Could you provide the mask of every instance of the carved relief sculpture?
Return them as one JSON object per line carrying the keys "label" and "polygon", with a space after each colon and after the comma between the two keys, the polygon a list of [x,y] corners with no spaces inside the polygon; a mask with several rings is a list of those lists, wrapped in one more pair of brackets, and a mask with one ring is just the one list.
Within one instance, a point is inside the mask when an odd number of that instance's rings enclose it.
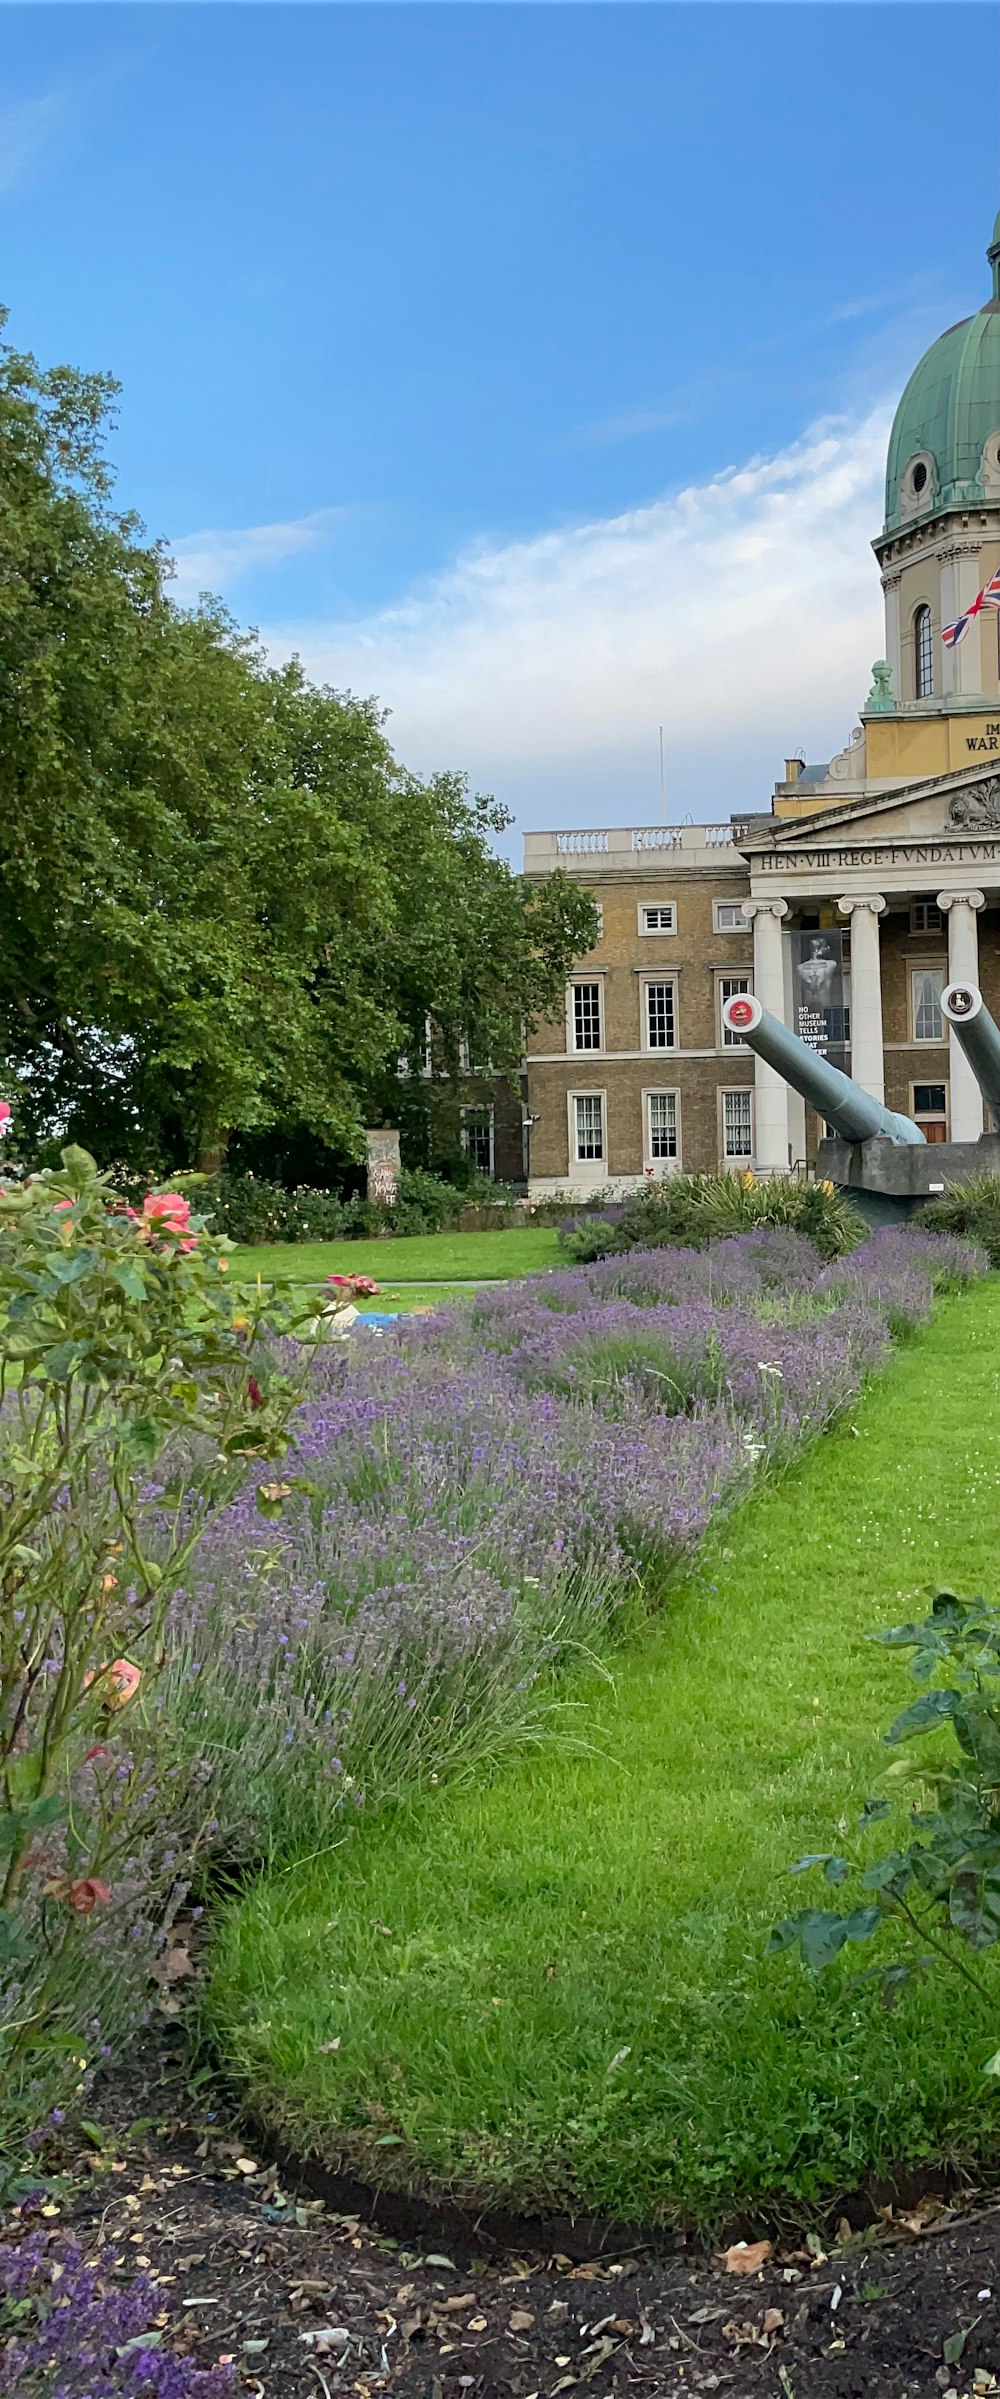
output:
{"label": "carved relief sculpture", "polygon": [[991,778],[980,785],[953,793],[949,802],[948,823],[960,828],[995,829],[1000,828],[1000,778]]}

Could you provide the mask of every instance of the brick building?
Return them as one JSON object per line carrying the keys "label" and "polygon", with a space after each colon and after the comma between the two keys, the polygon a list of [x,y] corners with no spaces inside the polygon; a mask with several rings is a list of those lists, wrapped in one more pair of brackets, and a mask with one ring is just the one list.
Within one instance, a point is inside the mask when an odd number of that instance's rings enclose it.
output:
{"label": "brick building", "polygon": [[822,1128],[811,1110],[722,1027],[721,1001],[746,988],[891,1107],[916,1117],[929,1139],[976,1140],[984,1125],[979,1089],[941,1014],[940,994],[948,979],[979,980],[992,1011],[1000,1015],[1000,616],[983,592],[1000,569],[1000,215],[988,253],[994,295],[975,316],[942,336],[915,368],[896,412],[887,461],[885,523],[873,546],[883,573],[887,657],[875,663],[872,688],[846,749],[821,766],[790,759],[765,811],[745,808],[724,825],[590,829],[526,835],[524,872],[533,878],[561,870],[588,885],[602,912],[598,943],[575,967],[560,1018],[538,1027],[529,1042],[526,1082],[531,1196],[633,1188],[652,1175],[741,1164],[766,1172],[808,1167]]}

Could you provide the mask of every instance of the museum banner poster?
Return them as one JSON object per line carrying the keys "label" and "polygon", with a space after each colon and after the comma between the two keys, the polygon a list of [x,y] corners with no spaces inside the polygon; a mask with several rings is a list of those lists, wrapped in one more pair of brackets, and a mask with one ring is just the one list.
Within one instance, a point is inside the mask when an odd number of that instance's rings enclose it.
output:
{"label": "museum banner poster", "polygon": [[850,1069],[846,1045],[850,1034],[845,975],[846,932],[838,930],[829,932],[799,931],[790,934],[792,966],[792,1026],[798,1037],[846,1074]]}

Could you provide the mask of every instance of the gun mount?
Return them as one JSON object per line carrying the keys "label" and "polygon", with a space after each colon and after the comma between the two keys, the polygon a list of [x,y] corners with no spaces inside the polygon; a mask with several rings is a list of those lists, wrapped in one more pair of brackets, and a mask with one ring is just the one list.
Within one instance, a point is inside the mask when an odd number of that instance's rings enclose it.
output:
{"label": "gun mount", "polygon": [[[925,1136],[911,1118],[892,1112],[793,1033],[749,994],[739,994],[724,1003],[722,1013],[724,1025],[785,1079],[824,1118],[842,1142],[854,1145],[880,1139],[899,1147],[924,1147]],[[996,1089],[1000,1099],[1000,1067]],[[993,1029],[1000,1053],[1000,1035]]]}
{"label": "gun mount", "polygon": [[1000,1132],[1000,1032],[977,986],[957,980],[947,986],[941,997],[942,1014],[954,1028],[958,1040],[969,1062],[991,1114],[995,1128]]}

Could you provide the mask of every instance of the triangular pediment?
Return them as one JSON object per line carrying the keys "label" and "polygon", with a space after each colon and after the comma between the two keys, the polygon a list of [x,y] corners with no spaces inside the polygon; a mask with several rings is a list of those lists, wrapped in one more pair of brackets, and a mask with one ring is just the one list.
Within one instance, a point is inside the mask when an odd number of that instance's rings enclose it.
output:
{"label": "triangular pediment", "polygon": [[793,860],[798,851],[813,851],[819,846],[861,848],[866,842],[968,840],[971,835],[1000,836],[1000,774],[997,763],[889,788],[795,819],[756,820],[736,845],[745,854],[779,851]]}

